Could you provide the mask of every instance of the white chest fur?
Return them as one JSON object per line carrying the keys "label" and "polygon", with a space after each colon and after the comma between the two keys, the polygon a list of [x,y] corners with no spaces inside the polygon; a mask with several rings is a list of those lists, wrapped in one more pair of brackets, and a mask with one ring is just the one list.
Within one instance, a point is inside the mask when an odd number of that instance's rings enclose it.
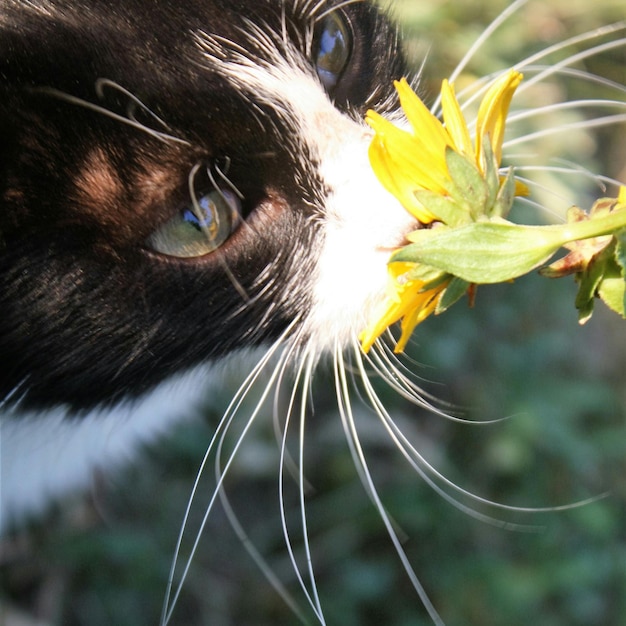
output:
{"label": "white chest fur", "polygon": [[43,413],[31,413],[17,417],[6,412],[0,415],[0,534],[12,523],[41,512],[55,497],[88,488],[95,470],[100,468],[109,472],[132,460],[140,446],[166,434],[174,424],[197,415],[199,405],[210,391],[214,378],[203,369],[169,381],[135,403],[118,406],[111,410],[97,410],[86,416],[74,418],[62,407]]}

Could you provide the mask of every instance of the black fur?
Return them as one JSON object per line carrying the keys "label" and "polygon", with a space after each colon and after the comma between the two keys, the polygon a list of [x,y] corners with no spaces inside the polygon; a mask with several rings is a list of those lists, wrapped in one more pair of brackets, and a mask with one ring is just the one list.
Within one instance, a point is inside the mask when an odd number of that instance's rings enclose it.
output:
{"label": "black fur", "polygon": [[[249,47],[244,16],[271,33],[280,33],[284,14],[290,39],[308,56],[306,33],[315,31],[304,2],[207,0],[58,0],[40,3],[41,13],[20,0],[2,4],[0,25],[0,399],[36,408],[60,404],[79,410],[138,396],[171,375],[209,359],[277,337],[295,317],[306,314],[321,230],[324,191],[313,161],[294,128],[269,106],[235,90],[222,77],[199,62],[200,51],[192,33],[201,30]],[[148,236],[189,201],[189,172],[197,162],[224,172],[243,195],[246,222],[219,251],[204,257],[180,260],[157,254],[145,246]],[[402,72],[394,34],[369,4],[350,4],[343,8],[354,34],[351,62],[331,96],[339,107],[356,116],[390,96],[377,88]],[[132,98],[106,83],[99,92],[100,78],[124,88],[167,124],[168,141],[61,97],[64,93],[127,117]],[[158,132],[166,131],[146,110],[135,107],[138,122]]]}

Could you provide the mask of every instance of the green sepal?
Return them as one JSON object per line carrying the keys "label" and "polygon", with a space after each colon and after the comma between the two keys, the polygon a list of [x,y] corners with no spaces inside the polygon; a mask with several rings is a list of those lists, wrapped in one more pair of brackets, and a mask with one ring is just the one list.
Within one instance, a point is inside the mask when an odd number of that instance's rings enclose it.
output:
{"label": "green sepal", "polygon": [[584,324],[589,320],[593,312],[595,300],[607,270],[607,263],[614,253],[614,247],[611,243],[610,245],[592,258],[583,272],[579,272],[576,277],[579,286],[575,302],[576,309],[578,310],[579,323]]}
{"label": "green sepal", "polygon": [[450,196],[444,196],[438,193],[426,190],[415,190],[414,195],[418,202],[422,205],[440,221],[452,227],[456,227],[471,221],[469,208],[466,204],[460,205]]}
{"label": "green sepal", "polygon": [[464,296],[467,292],[471,284],[459,278],[454,277],[450,282],[450,283],[443,293],[435,309],[435,314],[439,314],[444,312]]}
{"label": "green sepal", "polygon": [[447,274],[436,268],[421,264],[417,264],[403,275],[409,281],[419,281],[424,283],[423,291],[432,288],[433,288],[442,283],[446,279]]}
{"label": "green sepal", "polygon": [[447,147],[445,156],[446,163],[451,180],[447,186],[450,196],[475,220],[484,215],[486,206],[489,196],[489,189],[481,173],[475,164],[466,157]]}
{"label": "green sepal", "polygon": [[482,144],[481,162],[484,170],[484,179],[487,185],[488,195],[485,206],[485,214],[490,217],[494,216],[505,217],[508,211],[503,213],[499,212],[496,203],[500,191],[500,177],[498,171],[498,163],[493,151],[490,141],[484,141]]}
{"label": "green sepal", "polygon": [[616,262],[620,268],[622,277],[626,280],[626,228],[624,228],[615,233],[614,236],[616,240],[616,244],[615,253],[614,257]]}
{"label": "green sepal", "polygon": [[490,217],[494,217],[505,218],[511,210],[515,198],[516,186],[516,180],[514,174],[514,170],[511,166],[508,170],[503,182],[501,183],[495,200],[489,214]]}

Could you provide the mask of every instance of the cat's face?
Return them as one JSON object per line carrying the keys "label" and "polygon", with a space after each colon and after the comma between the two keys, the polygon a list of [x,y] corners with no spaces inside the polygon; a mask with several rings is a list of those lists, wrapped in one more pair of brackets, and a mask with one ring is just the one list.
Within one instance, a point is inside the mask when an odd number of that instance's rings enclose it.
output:
{"label": "cat's face", "polygon": [[227,353],[274,339],[291,327],[294,338],[320,352],[354,336],[385,292],[385,258],[411,226],[411,219],[374,179],[366,155],[371,133],[361,119],[369,106],[390,114],[396,107],[391,81],[402,73],[395,34],[368,3],[262,0],[253,3],[222,0],[165,1],[59,0],[52,2],[15,2],[4,8],[0,21],[0,315],[1,393],[35,406],[62,403],[80,408],[137,395],[172,374]]}

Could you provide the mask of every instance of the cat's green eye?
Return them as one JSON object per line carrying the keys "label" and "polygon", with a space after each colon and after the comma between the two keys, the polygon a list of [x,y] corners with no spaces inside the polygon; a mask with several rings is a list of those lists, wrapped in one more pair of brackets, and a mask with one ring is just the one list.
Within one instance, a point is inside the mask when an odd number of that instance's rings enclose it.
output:
{"label": "cat's green eye", "polygon": [[150,236],[147,243],[155,251],[166,255],[181,258],[191,258],[203,256],[212,253],[225,243],[241,224],[241,202],[234,192],[224,189],[216,189],[202,196],[183,209]]}

